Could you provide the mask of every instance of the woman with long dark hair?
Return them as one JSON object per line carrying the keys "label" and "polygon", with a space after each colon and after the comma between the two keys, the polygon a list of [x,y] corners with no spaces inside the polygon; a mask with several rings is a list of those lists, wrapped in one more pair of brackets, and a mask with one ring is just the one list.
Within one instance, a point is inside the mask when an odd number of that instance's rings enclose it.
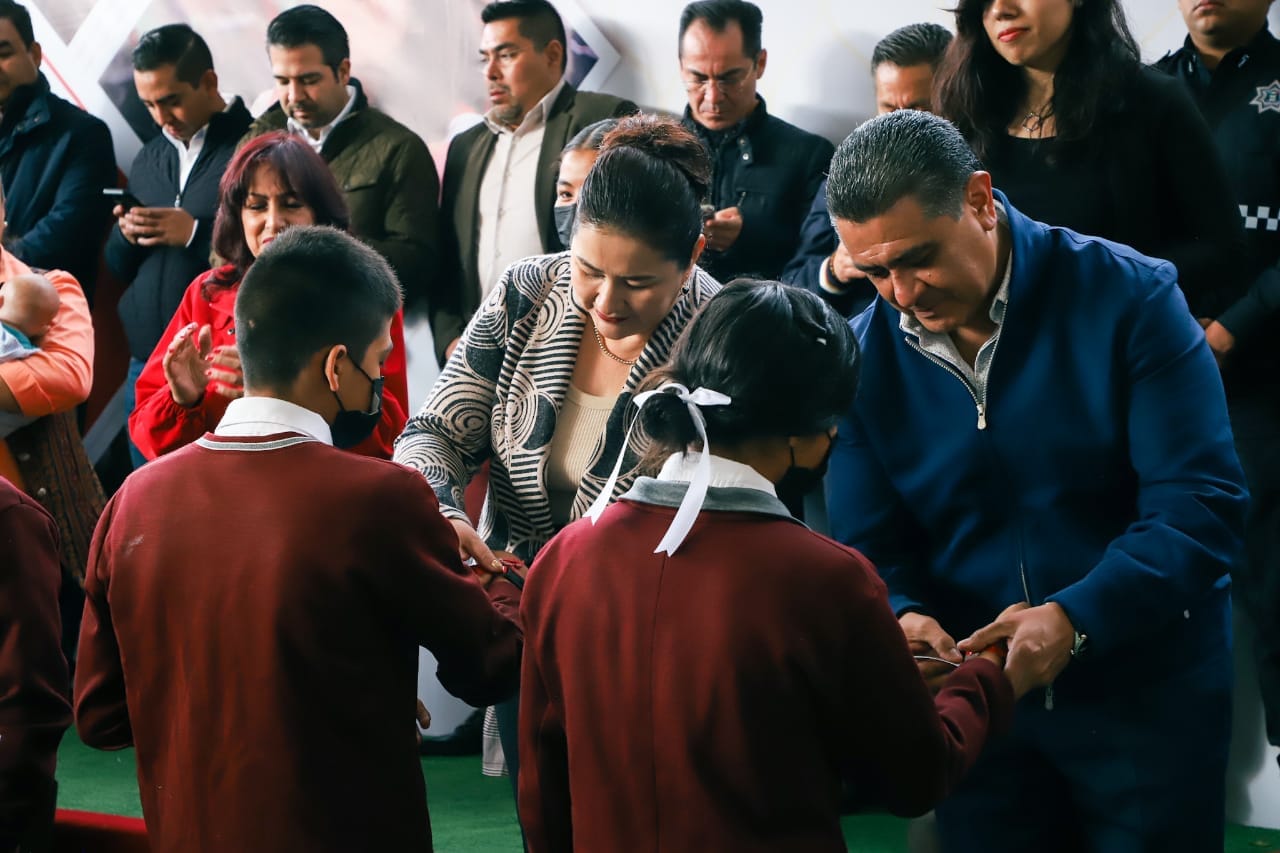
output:
{"label": "woman with long dark hair", "polygon": [[[236,348],[233,309],[239,283],[262,249],[286,228],[301,224],[331,225],[346,230],[349,225],[348,210],[341,191],[324,161],[302,140],[282,132],[266,134],[247,143],[231,160],[221,182],[219,207],[214,226],[213,249],[226,263],[194,279],[136,383],[137,405],[129,420],[130,437],[149,460],[187,445],[218,425],[229,401],[243,395],[243,377]],[[393,443],[407,419],[407,384],[401,313],[397,313],[392,325],[393,351],[382,370],[387,393],[381,400],[381,417],[372,434],[350,446],[355,452],[389,459]],[[344,436],[334,435],[335,444]]]}
{"label": "woman with long dark hair", "polygon": [[1179,83],[1144,67],[1119,0],[961,0],[955,11],[957,34],[940,69],[935,95],[935,110],[956,124],[992,175],[993,182],[1019,210],[1038,220],[1129,245],[1146,254],[1172,261],[1178,269],[1182,287],[1196,316],[1214,317],[1232,303],[1240,284],[1237,263],[1244,234],[1207,126]]}

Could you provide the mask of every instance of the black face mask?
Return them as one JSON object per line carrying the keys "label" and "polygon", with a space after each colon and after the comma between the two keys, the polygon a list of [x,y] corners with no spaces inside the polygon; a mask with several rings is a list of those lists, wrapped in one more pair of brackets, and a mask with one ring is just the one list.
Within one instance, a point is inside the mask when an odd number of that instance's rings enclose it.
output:
{"label": "black face mask", "polygon": [[341,449],[347,449],[360,443],[373,432],[381,418],[381,403],[384,378],[380,376],[375,379],[369,376],[353,359],[351,362],[362,375],[370,381],[372,387],[370,407],[369,411],[354,411],[346,410],[337,392],[332,392],[337,400],[340,410],[331,425],[331,433],[334,446]]}
{"label": "black face mask", "polygon": [[570,204],[553,207],[553,214],[558,235],[564,249],[568,249],[571,241],[576,214],[576,202]]}
{"label": "black face mask", "polygon": [[834,438],[828,433],[828,448],[818,466],[814,468],[806,468],[795,465],[794,448],[789,448],[791,455],[791,464],[783,476],[775,485],[776,490],[779,495],[796,496],[808,494],[820,485],[828,469],[829,461],[834,449]]}

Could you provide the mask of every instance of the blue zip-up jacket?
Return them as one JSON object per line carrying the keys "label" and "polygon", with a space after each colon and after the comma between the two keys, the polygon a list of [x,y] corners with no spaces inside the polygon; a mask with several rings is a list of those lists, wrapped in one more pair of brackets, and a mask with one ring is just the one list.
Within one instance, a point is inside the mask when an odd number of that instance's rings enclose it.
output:
{"label": "blue zip-up jacket", "polygon": [[1008,213],[1013,263],[1008,304],[984,395],[985,428],[979,430],[978,399],[959,374],[924,355],[899,327],[900,314],[881,298],[851,322],[865,359],[855,404],[842,421],[828,479],[830,524],[835,538],[867,554],[886,581],[895,613],[916,609],[936,618],[957,641],[986,624],[1012,603],[1057,601],[1089,642],[1089,657],[1067,669],[1057,684],[1090,692],[1156,675],[1229,648],[1228,570],[1239,550],[1248,492],[1233,448],[1220,373],[1178,287],[1175,267],[1120,245],[1031,221],[996,193]]}

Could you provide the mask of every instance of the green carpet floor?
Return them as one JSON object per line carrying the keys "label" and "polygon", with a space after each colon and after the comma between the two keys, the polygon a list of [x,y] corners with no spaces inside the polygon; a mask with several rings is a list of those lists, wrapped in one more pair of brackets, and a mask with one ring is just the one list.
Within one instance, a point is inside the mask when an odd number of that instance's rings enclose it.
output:
{"label": "green carpet floor", "polygon": [[[520,843],[508,780],[481,776],[478,756],[457,757],[435,757],[423,759],[436,849],[445,853],[520,853]],[[105,753],[87,748],[69,731],[59,753],[59,807],[133,816],[141,816],[132,751]],[[901,853],[906,850],[906,822],[886,816],[862,816],[845,819],[843,823],[848,848],[856,853]],[[1280,853],[1280,832],[1232,826],[1227,833],[1224,853]]]}

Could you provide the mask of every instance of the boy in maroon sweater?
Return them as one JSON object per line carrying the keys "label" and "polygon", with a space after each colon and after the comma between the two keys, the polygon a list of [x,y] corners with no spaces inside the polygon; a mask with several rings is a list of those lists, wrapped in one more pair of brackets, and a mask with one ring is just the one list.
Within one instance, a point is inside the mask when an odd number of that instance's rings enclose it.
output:
{"label": "boy in maroon sweater", "polygon": [[500,701],[514,692],[519,675],[518,589],[503,579],[483,584],[460,564],[456,538],[421,476],[395,464],[339,451],[365,437],[378,421],[382,364],[391,350],[390,323],[402,300],[394,276],[380,256],[333,228],[295,227],[276,238],[257,260],[238,292],[235,321],[247,396],[231,403],[216,432],[135,472],[108,506],[96,530],[86,579],[87,599],[75,688],[77,729],[86,743],[109,750],[135,745],[144,814],[153,852],[431,850],[430,826],[413,725],[418,645],[434,653],[443,685],[476,706]]}
{"label": "boy in maroon sweater", "polygon": [[0,851],[9,851],[45,836],[52,825],[55,792],[54,771],[58,745],[72,718],[67,698],[68,669],[60,648],[61,624],[57,599],[61,578],[56,525],[44,508],[0,476]]}

